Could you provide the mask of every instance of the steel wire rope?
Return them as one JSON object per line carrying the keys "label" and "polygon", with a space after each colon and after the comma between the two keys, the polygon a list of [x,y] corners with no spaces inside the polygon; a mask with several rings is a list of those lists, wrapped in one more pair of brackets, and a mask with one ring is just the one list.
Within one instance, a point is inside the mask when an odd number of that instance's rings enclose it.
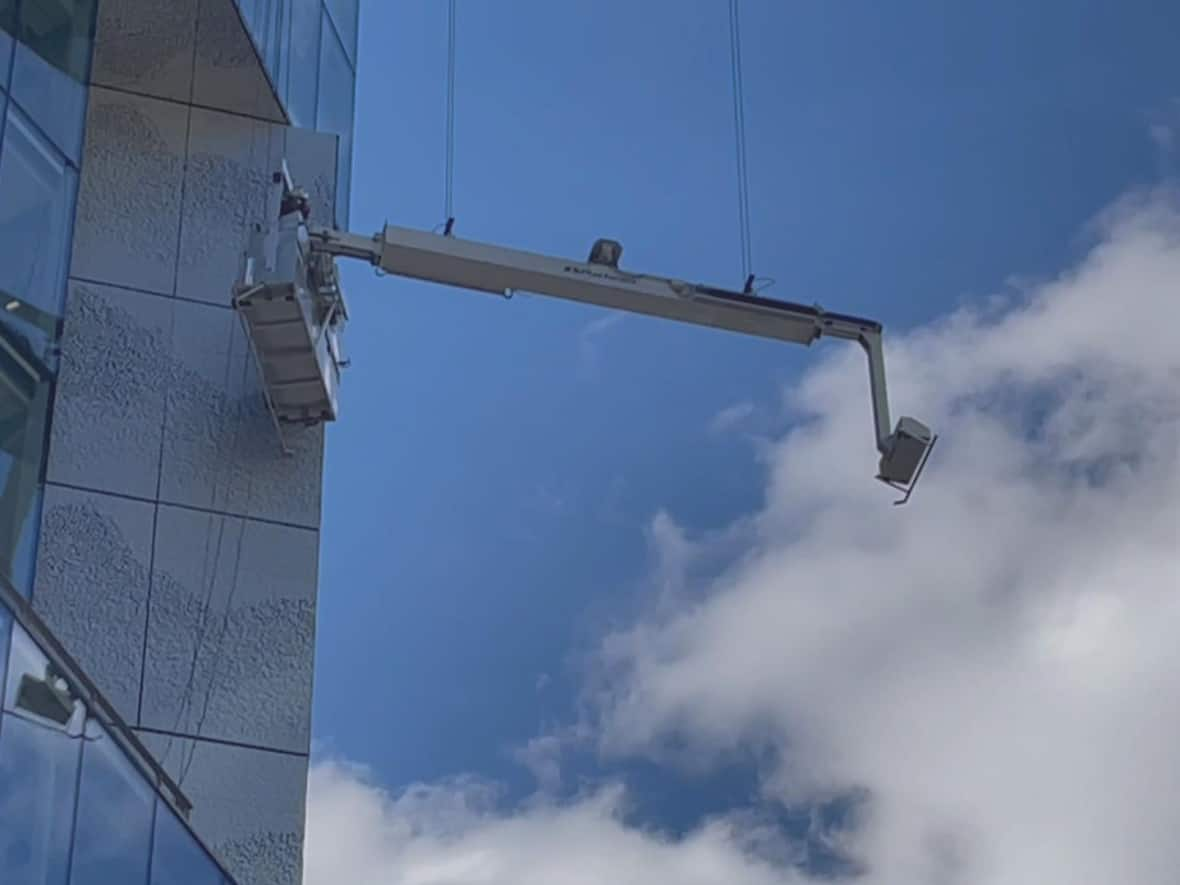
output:
{"label": "steel wire rope", "polygon": [[729,26],[731,69],[731,85],[733,100],[733,116],[738,194],[739,230],[742,270],[742,276],[746,283],[746,289],[750,288],[753,282],[749,184],[744,100],[743,65],[738,0],[729,0]]}
{"label": "steel wire rope", "polygon": [[445,163],[444,184],[444,218],[448,235],[454,220],[454,165],[455,143],[455,90],[456,68],[456,0],[449,0],[448,11],[446,91]]}
{"label": "steel wire rope", "polygon": [[[212,566],[212,574],[208,575],[208,539],[212,532],[211,524],[206,534],[206,558],[202,580],[208,579],[201,610],[200,628],[194,649],[183,698],[178,708],[173,732],[177,732],[182,718],[191,703],[194,692],[197,662],[209,630],[209,613],[223,544],[227,515],[213,514],[218,520],[218,538]],[[238,582],[242,542],[246,526],[243,517],[222,625],[213,659],[213,665],[187,759],[182,762],[177,783],[181,787],[195,757],[197,741],[205,721],[217,671],[217,666]],[[226,349],[226,360],[222,389],[223,395],[228,403],[230,378],[233,364],[235,326],[231,324]],[[239,402],[236,412],[228,457],[232,459],[238,451],[242,427],[245,421],[245,410]],[[242,358],[243,373],[239,387],[244,393],[249,366],[250,353],[248,348]],[[251,128],[249,157],[255,157],[258,143],[258,127]],[[252,486],[252,476],[248,471],[243,514],[248,513]],[[233,480],[232,463],[224,472],[225,485],[224,496],[228,502],[229,488]],[[221,473],[215,475],[211,508],[216,509],[218,488],[222,477]],[[266,139],[269,154],[270,141],[272,134],[268,132]]]}
{"label": "steel wire rope", "polygon": [[[223,618],[212,658],[212,670],[205,691],[200,712],[193,735],[200,735],[206,721],[213,689],[218,678],[223,649],[239,581],[243,545],[252,491],[252,473],[248,472],[240,527]],[[195,757],[196,741],[194,740],[187,760],[180,771],[177,783],[182,787]],[[241,385],[244,392],[248,375],[250,354],[246,352],[242,361],[243,369]],[[242,411],[240,408],[237,430],[243,422]],[[228,517],[222,515],[221,520],[223,527]]]}

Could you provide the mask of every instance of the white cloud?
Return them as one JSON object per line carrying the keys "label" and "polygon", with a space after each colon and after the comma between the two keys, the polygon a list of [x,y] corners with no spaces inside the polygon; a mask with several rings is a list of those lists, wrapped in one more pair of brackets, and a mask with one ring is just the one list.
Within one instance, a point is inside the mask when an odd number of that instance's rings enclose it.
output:
{"label": "white cloud", "polygon": [[[873,483],[865,368],[853,348],[837,349],[806,377],[791,405],[807,418],[772,450],[766,508],[727,533],[744,541],[730,567],[704,590],[678,597],[664,586],[649,618],[604,640],[592,731],[605,753],[658,755],[669,737],[701,758],[755,742],[777,751],[763,786],[768,801],[805,802],[861,787],[870,798],[847,847],[864,866],[866,885],[1000,885],[1173,883],[1180,865],[1180,766],[1174,746],[1180,723],[1180,226],[1174,196],[1160,192],[1125,200],[1098,221],[1086,260],[1056,280],[887,342],[894,405],[936,426],[944,438],[911,507],[893,510],[889,491]],[[393,799],[352,771],[328,763],[312,770],[307,882],[412,883],[804,882],[803,876],[774,866],[759,834],[739,818],[714,821],[679,841],[632,827],[624,817],[625,795],[613,787],[559,805],[542,799],[514,812],[499,812],[484,786],[468,782],[422,787]],[[694,542],[662,516],[651,536],[667,543],[659,580],[666,585],[692,561]]]}
{"label": "white cloud", "polygon": [[517,762],[526,768],[536,780],[538,790],[545,795],[554,795],[560,791],[562,784],[562,769],[561,765],[563,748],[562,736],[555,734],[546,734],[532,738],[521,748],[517,749],[514,755]]}
{"label": "white cloud", "polygon": [[626,674],[603,696],[604,747],[617,753],[652,752],[672,733],[705,753],[772,736],[780,761],[765,787],[768,796],[797,803],[860,786],[870,793],[869,816],[852,845],[873,883],[1173,882],[1180,865],[1180,769],[1174,745],[1180,726],[1180,351],[1180,219],[1162,194],[1122,204],[1102,219],[1101,239],[1080,267],[996,315],[964,312],[889,345],[893,397],[943,432],[941,448],[911,508],[892,513],[863,475],[872,458],[866,438],[863,369],[850,354],[810,374],[796,403],[812,419],[782,441],[774,458],[769,504],[749,532],[748,551],[700,603],[609,638],[612,671]]}
{"label": "white cloud", "polygon": [[579,353],[578,372],[584,378],[597,378],[600,369],[602,340],[611,330],[625,319],[625,315],[618,312],[605,313],[586,323],[578,333],[578,349]]}
{"label": "white cloud", "polygon": [[709,424],[710,431],[715,434],[722,434],[734,429],[750,418],[755,412],[755,404],[748,400],[744,400],[722,409],[714,415]]}
{"label": "white cloud", "polygon": [[760,857],[759,842],[766,834],[720,820],[708,823],[684,839],[674,840],[624,824],[625,796],[620,787],[607,787],[567,804],[537,803],[511,814],[496,814],[486,786],[471,781],[416,787],[395,798],[369,782],[365,772],[333,763],[321,763],[311,769],[305,880],[310,885],[459,885],[642,885],[789,885],[799,880]]}

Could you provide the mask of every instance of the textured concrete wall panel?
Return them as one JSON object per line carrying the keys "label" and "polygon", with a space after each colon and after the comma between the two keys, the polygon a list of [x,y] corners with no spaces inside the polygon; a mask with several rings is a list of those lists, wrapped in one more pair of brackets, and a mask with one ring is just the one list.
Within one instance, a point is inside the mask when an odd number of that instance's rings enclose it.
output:
{"label": "textured concrete wall panel", "polygon": [[144,728],[141,734],[195,802],[192,824],[244,885],[297,884],[300,877],[313,664],[323,428],[284,429],[291,456],[283,456],[244,333],[229,303],[249,227],[265,209],[266,182],[284,156],[296,181],[310,191],[315,223],[334,223],[337,138],[288,127],[233,0],[101,0],[66,316],[34,604],[128,720]]}
{"label": "textured concrete wall panel", "polygon": [[73,281],[69,288],[47,475],[53,481],[145,498],[156,496],[169,364],[174,300],[155,295],[96,284]]}
{"label": "textured concrete wall panel", "polygon": [[233,0],[199,0],[199,6],[194,77],[193,103],[279,123],[288,121],[261,64]]}
{"label": "textured concrete wall panel", "polygon": [[313,531],[162,506],[158,519],[146,657],[142,726],[305,753],[309,745],[318,535]]}
{"label": "textured concrete wall panel", "polygon": [[188,143],[188,167],[182,216],[177,295],[224,306],[230,304],[230,286],[239,274],[242,254],[251,226],[262,220],[271,175],[280,166],[283,150],[283,128],[246,117],[196,108],[192,114]]}
{"label": "textured concrete wall panel", "polygon": [[311,527],[319,525],[323,428],[288,428],[283,431],[293,454],[283,457],[276,431],[260,389],[257,369],[239,320],[231,310],[178,301],[173,355],[176,375],[170,382],[164,440],[160,498],[168,502]]}
{"label": "textured concrete wall panel", "polygon": [[99,5],[91,81],[96,84],[146,95],[186,102],[191,101],[198,0],[103,0]]}
{"label": "textured concrete wall panel", "polygon": [[154,505],[101,494],[47,486],[45,494],[33,606],[118,711],[128,722],[136,721],[147,609],[148,583],[152,542]]}
{"label": "textured concrete wall panel", "polygon": [[230,304],[230,285],[240,273],[242,253],[252,226],[262,218],[272,176],[285,158],[294,181],[310,193],[313,223],[333,224],[337,138],[333,135],[275,125],[233,114],[194,108],[188,137],[186,191],[183,200],[177,295],[218,305]]}
{"label": "textured concrete wall panel", "polygon": [[90,91],[83,170],[79,187],[71,276],[167,294],[173,292],[179,227],[181,195],[189,108],[174,103],[93,87]]}
{"label": "textured concrete wall panel", "polygon": [[308,763],[307,757],[141,732],[139,736],[193,801],[192,824],[242,885],[300,885],[303,843],[304,809]]}

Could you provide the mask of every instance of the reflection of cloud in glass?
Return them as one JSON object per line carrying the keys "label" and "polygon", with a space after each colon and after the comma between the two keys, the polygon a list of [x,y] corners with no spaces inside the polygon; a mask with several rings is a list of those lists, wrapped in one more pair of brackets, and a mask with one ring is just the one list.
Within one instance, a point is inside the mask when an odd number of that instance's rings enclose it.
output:
{"label": "reflection of cloud in glass", "polygon": [[153,792],[101,727],[93,720],[87,724],[87,736],[101,739],[85,742],[78,798],[77,827],[74,842],[74,871],[84,871],[80,878],[75,874],[75,883],[142,882],[146,879],[154,802]]}
{"label": "reflection of cloud in glass", "polygon": [[73,816],[76,776],[81,741],[63,733],[56,733],[5,713],[0,731],[0,881],[37,884],[63,882],[68,858],[70,832]]}

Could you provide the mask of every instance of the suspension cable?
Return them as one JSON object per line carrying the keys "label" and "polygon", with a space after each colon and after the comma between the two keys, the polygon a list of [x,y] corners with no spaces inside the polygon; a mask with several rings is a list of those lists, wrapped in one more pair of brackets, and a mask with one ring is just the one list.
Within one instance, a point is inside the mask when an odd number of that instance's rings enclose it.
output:
{"label": "suspension cable", "polygon": [[444,203],[444,215],[449,233],[454,218],[453,193],[454,167],[455,92],[456,52],[456,0],[449,0],[448,11],[448,44],[446,113]]}
{"label": "suspension cable", "polygon": [[742,266],[742,275],[746,282],[746,289],[750,288],[753,271],[748,173],[744,105],[744,91],[742,75],[742,57],[738,0],[729,0],[729,17],[733,106],[739,210],[739,230]]}

